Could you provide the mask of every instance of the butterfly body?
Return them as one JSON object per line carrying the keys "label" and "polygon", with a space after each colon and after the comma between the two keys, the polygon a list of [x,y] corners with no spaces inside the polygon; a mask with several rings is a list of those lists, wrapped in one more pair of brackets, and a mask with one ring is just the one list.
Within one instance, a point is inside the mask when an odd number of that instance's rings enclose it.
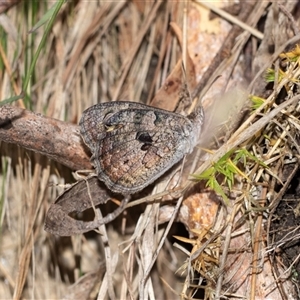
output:
{"label": "butterfly body", "polygon": [[200,107],[187,117],[174,113],[135,102],[118,101],[113,102],[97,104],[84,111],[79,124],[82,137],[87,146],[91,149],[92,155],[91,160],[96,169],[98,177],[103,182],[114,192],[126,195],[135,193],[143,189],[157,179],[187,154],[191,152],[196,144],[200,133],[204,117],[202,108]]}

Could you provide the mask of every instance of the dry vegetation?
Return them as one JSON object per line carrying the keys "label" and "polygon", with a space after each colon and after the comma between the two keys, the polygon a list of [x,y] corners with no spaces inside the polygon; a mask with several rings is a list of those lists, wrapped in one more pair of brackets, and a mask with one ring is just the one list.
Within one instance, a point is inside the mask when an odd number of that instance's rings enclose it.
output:
{"label": "dry vegetation", "polygon": [[[10,106],[0,106],[0,184],[0,231],[0,299],[172,299],[176,298],[235,299],[299,299],[300,254],[299,169],[299,97],[300,49],[295,45],[300,42],[299,5],[296,1],[273,2],[261,1],[233,5],[230,1],[217,4],[223,10],[216,15],[194,1],[166,1],[162,2],[140,1],[78,1],[57,2],[58,14],[53,10],[46,14],[54,3],[50,1],[4,1],[0,6],[0,95]],[[188,107],[178,104],[185,80],[194,98],[201,100],[205,109],[205,123],[199,146],[176,171],[170,172],[160,181],[136,195],[126,211],[114,221],[93,231],[69,237],[59,237],[46,232],[44,226],[48,208],[64,190],[67,184],[76,182],[71,171],[92,168],[88,160],[90,154],[79,138],[77,125],[83,109],[97,103],[118,100],[132,100],[171,110],[180,107],[181,113],[187,113]],[[103,214],[117,207],[111,202],[100,206]],[[85,220],[93,218],[92,210],[76,216]],[[181,57],[187,70],[186,77],[182,75]],[[107,190],[103,186],[101,192],[107,196]],[[85,196],[75,196],[74,202]],[[224,10],[232,17],[229,21]],[[187,29],[183,26],[186,15]],[[9,98],[20,95],[19,100]],[[187,178],[194,173],[193,181]]]}

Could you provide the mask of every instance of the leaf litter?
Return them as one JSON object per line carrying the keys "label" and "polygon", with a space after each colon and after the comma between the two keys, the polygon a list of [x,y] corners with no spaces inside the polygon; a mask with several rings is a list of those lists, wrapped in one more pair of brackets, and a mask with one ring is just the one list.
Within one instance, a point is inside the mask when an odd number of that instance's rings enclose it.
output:
{"label": "leaf litter", "polygon": [[[219,55],[222,63],[215,65],[201,89],[203,102],[211,127],[217,127],[212,132],[213,137],[206,138],[180,171],[168,178],[167,186],[180,188],[179,194],[164,192],[167,183],[155,189],[160,196],[147,196],[148,191],[135,197],[150,202],[159,199],[155,204],[139,205],[128,209],[127,214],[96,232],[68,238],[56,237],[43,231],[46,211],[60,193],[64,184],[73,181],[69,169],[42,156],[1,142],[2,189],[1,240],[1,274],[6,280],[0,285],[1,295],[11,298],[69,298],[73,295],[80,298],[138,298],[153,295],[158,298],[190,297],[201,290],[207,300],[222,296],[258,299],[270,296],[274,299],[295,299],[299,265],[297,239],[299,235],[297,193],[299,111],[297,104],[299,69],[296,43],[297,25],[289,12],[293,11],[293,3],[286,2],[277,6],[275,2],[267,8],[265,3],[255,3],[244,23],[253,28],[263,15],[267,15],[262,41],[252,38],[248,31],[241,30],[227,56]],[[157,90],[170,80],[181,79],[179,66],[182,52],[180,42],[166,20],[167,16],[181,28],[183,3],[125,2],[121,4],[91,2],[88,6],[82,1],[66,4],[58,15],[43,51],[38,59],[30,94],[31,107],[37,112],[76,124],[84,108],[99,102],[115,99],[138,100],[145,103],[155,98],[171,109],[177,106],[175,102],[180,92],[175,90],[175,97],[161,97]],[[191,2],[189,7],[188,52],[194,65],[196,77],[207,71],[216,52],[211,54],[217,29],[198,38],[201,25],[201,11],[196,3]],[[172,235],[167,235],[157,256],[156,249],[165,226],[158,226],[160,215],[165,211],[164,222],[172,218],[174,203],[165,202],[183,195],[183,203],[177,219],[185,226],[185,235],[177,239],[194,246],[183,251],[180,246],[171,247]],[[232,170],[225,162],[215,182],[222,189],[221,193],[212,186],[186,180],[192,172],[197,177],[208,167],[220,165],[220,159],[230,152],[237,153],[243,149],[247,150],[250,156],[241,156]],[[224,91],[236,86],[241,86],[254,96],[248,100],[245,110],[240,113],[239,92],[234,101],[231,118],[214,117],[215,110],[231,100],[223,100]],[[6,14],[19,30],[20,37],[25,36],[33,26],[21,18],[22,10],[20,5],[10,9]],[[10,44],[11,49],[3,54],[16,73],[14,84],[19,85],[26,59],[15,60],[16,44]],[[3,99],[9,97],[11,74],[7,69],[1,69]],[[274,71],[268,87],[263,76],[249,85],[249,79],[260,73],[262,76],[270,66]],[[219,29],[225,40],[231,24],[220,18]],[[270,52],[268,36],[273,32],[278,39],[272,42],[275,50]],[[183,227],[173,224],[171,234],[179,237]],[[43,33],[41,27],[35,31],[34,46]],[[261,99],[254,110],[250,101],[255,96]],[[226,194],[230,204],[222,204],[222,193]],[[39,16],[45,15],[45,7],[38,6]],[[213,35],[205,44],[201,37]],[[198,212],[198,205],[205,205],[205,211]],[[155,268],[149,271],[155,257]],[[174,274],[179,269],[180,281]],[[277,26],[276,12],[281,24]],[[31,59],[28,51],[26,58]]]}

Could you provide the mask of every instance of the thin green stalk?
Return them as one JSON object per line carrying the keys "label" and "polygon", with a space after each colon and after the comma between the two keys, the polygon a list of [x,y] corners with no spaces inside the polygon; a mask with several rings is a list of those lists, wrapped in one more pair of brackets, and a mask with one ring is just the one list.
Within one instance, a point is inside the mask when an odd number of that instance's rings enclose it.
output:
{"label": "thin green stalk", "polygon": [[24,80],[22,91],[26,91],[36,64],[38,58],[43,47],[45,43],[49,33],[55,20],[58,13],[62,6],[65,2],[65,0],[59,0],[55,5],[55,9],[54,7],[53,13],[50,18],[45,29],[45,31],[43,35],[40,43],[34,56],[30,66],[29,71],[26,76]]}

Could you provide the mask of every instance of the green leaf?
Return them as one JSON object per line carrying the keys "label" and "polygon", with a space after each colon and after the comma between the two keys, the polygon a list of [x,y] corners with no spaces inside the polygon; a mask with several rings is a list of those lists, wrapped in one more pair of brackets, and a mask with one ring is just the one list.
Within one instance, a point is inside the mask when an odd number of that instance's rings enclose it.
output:
{"label": "green leaf", "polygon": [[60,9],[65,2],[65,0],[59,0],[61,1],[57,1],[55,5],[51,15],[50,14],[49,20],[46,27],[40,43],[36,52],[33,57],[29,70],[26,74],[23,85],[23,91],[27,91],[28,86],[32,75],[39,55],[43,48],[50,31],[57,15]]}
{"label": "green leaf", "polygon": [[59,3],[59,2],[55,3],[41,18],[33,27],[29,32],[29,33],[33,33],[34,32],[39,28],[45,24],[45,23],[49,21],[49,20],[52,16],[55,11],[56,8]]}
{"label": "green leaf", "polygon": [[21,95],[15,96],[5,99],[1,101],[0,102],[0,106],[7,105],[5,104],[10,104],[18,100],[23,98],[23,97],[22,93]]}
{"label": "green leaf", "polygon": [[252,95],[249,96],[251,97],[249,97],[252,103],[252,108],[255,110],[259,108],[265,101],[265,99],[263,98]]}
{"label": "green leaf", "polygon": [[[234,184],[235,175],[239,175],[243,177],[247,180],[249,180],[246,174],[239,169],[237,165],[241,162],[245,168],[250,159],[252,161],[259,164],[264,167],[267,167],[263,162],[253,155],[245,148],[240,148],[242,149],[230,150],[224,155],[216,162],[209,168],[200,174],[194,174],[192,175],[195,179],[200,180],[207,180],[206,186],[210,187],[212,189],[223,198],[225,203],[228,202],[228,198],[222,189],[222,185],[226,185],[230,191]],[[221,186],[217,179],[221,174],[224,178]]]}

